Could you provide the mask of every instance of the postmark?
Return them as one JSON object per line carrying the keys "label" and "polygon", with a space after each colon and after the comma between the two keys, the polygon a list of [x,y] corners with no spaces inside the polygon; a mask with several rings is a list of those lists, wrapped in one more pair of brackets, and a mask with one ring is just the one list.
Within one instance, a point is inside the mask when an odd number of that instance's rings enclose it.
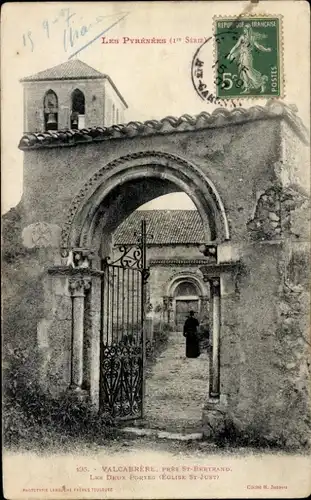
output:
{"label": "postmark", "polygon": [[[282,16],[269,17],[256,15],[256,17],[250,16],[240,18],[220,17],[214,18],[214,60],[215,78],[214,82],[216,96],[223,99],[237,98],[278,98],[283,97],[284,89],[283,78],[282,27]],[[232,33],[228,37],[228,31]]]}
{"label": "postmark", "polygon": [[[216,65],[215,61],[211,68],[211,60],[213,60],[213,40],[214,36],[208,36],[204,41],[196,50],[192,59],[191,72],[192,83],[195,90],[198,95],[204,102],[226,107],[230,105],[235,107],[242,104],[234,99],[223,99],[217,95],[213,84],[209,81],[211,74],[214,75]],[[223,33],[222,37],[229,37],[236,36],[234,30],[229,30],[225,33]],[[215,81],[216,76],[214,76],[214,85]]]}

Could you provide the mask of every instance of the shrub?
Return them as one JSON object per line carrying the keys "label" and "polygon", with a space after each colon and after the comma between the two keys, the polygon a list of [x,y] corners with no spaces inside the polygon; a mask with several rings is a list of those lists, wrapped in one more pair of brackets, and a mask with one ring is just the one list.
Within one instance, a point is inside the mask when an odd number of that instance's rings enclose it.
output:
{"label": "shrub", "polygon": [[159,322],[154,325],[153,338],[152,342],[148,341],[147,344],[147,357],[152,363],[156,361],[157,358],[163,351],[166,348],[169,336],[169,332],[173,330],[169,324],[163,324]]}
{"label": "shrub", "polygon": [[3,417],[4,447],[9,448],[36,449],[41,450],[56,444],[68,442],[73,438],[82,438],[85,442],[94,441],[98,436],[107,437],[107,428],[111,422],[107,415],[95,415],[88,401],[79,401],[65,393],[57,400],[50,394],[43,394],[35,380],[29,377],[27,372],[30,362],[33,363],[33,353],[26,349],[17,348],[10,350],[6,364],[4,377],[5,381],[3,407]]}
{"label": "shrub", "polygon": [[30,253],[29,250],[24,247],[22,241],[22,236],[21,217],[20,212],[18,208],[11,208],[6,214],[2,216],[2,232],[3,236],[2,257],[4,263],[12,263],[19,259],[24,257]]}

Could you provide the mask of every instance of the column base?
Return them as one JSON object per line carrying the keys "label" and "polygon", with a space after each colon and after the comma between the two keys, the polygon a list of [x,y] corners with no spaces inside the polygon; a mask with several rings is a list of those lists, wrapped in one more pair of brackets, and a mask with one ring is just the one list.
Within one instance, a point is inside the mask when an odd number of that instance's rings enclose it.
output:
{"label": "column base", "polygon": [[227,405],[226,397],[222,396],[219,398],[210,398],[206,403],[203,409],[202,420],[202,427],[203,437],[208,438],[215,438],[219,436],[225,432],[226,411]]}

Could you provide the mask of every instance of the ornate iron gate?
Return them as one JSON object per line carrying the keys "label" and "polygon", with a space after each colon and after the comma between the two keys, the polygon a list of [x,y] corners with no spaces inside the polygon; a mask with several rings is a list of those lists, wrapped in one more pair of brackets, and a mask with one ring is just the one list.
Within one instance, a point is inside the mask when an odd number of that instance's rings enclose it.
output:
{"label": "ornate iron gate", "polygon": [[120,246],[117,250],[118,254],[112,263],[109,258],[102,261],[101,307],[101,336],[100,389],[100,403],[101,411],[107,413],[116,420],[143,418],[145,357],[146,343],[144,324],[146,296],[146,285],[149,274],[146,264],[146,222],[142,219],[141,232],[137,244]]}

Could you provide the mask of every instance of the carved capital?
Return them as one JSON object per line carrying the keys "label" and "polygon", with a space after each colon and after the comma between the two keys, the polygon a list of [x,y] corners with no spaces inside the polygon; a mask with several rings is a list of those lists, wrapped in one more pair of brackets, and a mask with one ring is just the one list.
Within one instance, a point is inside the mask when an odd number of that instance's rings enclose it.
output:
{"label": "carved capital", "polygon": [[75,268],[90,268],[91,266],[91,262],[95,255],[93,251],[87,248],[73,248],[68,252],[67,265],[67,266]]}
{"label": "carved capital", "polygon": [[200,295],[199,298],[201,301],[202,302],[207,302],[209,301],[209,297],[205,295]]}
{"label": "carved capital", "polygon": [[[215,277],[210,274],[207,274],[206,271],[203,275],[203,280],[204,282],[208,282],[212,290],[213,289],[219,289],[220,287],[220,277]],[[203,301],[205,296],[203,296]],[[203,268],[202,271],[203,272],[204,272]],[[206,299],[208,300],[207,296]]]}
{"label": "carved capital", "polygon": [[69,286],[69,290],[72,296],[75,297],[84,297],[85,293],[86,290],[90,289],[91,285],[91,278],[87,277],[79,276],[75,276],[77,277],[71,277],[68,282]]}
{"label": "carved capital", "polygon": [[164,296],[163,299],[164,310],[170,310],[172,309],[173,301],[173,297],[168,296]]}
{"label": "carved capital", "polygon": [[200,245],[199,250],[204,256],[208,258],[208,262],[212,263],[216,263],[217,261],[217,247],[216,245],[208,244],[202,244],[204,245]]}
{"label": "carved capital", "polygon": [[220,295],[220,278],[216,277],[217,278],[211,278],[210,281],[211,297],[213,301],[213,298],[221,296]]}
{"label": "carved capital", "polygon": [[218,278],[212,278],[211,277],[210,282],[213,287],[219,287],[220,285],[220,279]]}

